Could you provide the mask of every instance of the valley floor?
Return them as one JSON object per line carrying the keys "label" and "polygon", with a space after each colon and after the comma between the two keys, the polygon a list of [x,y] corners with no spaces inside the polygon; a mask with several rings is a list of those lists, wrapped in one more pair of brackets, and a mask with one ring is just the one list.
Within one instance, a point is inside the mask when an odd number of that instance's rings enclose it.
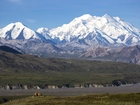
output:
{"label": "valley floor", "polygon": [[140,91],[140,85],[135,85],[137,86],[126,86],[112,87],[108,87],[94,88],[96,87],[88,88],[68,88],[52,89],[40,89],[36,90],[38,89],[24,90],[2,90],[1,88],[0,92],[0,96],[14,96],[29,95],[34,95],[35,92],[39,92],[43,94],[44,95],[60,96],[74,96],[88,94],[102,94],[107,93],[111,94],[130,93],[139,93]]}

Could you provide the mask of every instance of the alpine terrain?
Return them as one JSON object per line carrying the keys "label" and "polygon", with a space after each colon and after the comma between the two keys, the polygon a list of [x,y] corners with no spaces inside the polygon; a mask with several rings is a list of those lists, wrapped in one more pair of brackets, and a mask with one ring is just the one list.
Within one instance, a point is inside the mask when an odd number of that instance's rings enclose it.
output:
{"label": "alpine terrain", "polygon": [[[30,29],[20,22],[12,23],[1,29],[0,30],[0,45],[6,45],[19,50],[25,53],[30,54],[46,57],[73,57],[82,58],[99,59],[121,61],[132,63],[136,63],[139,64],[139,54],[140,50],[138,46],[140,42],[140,30],[136,28],[132,25],[129,23],[118,17],[112,17],[106,14],[101,17],[97,16],[92,16],[88,14],[85,14],[85,15],[78,17],[74,19],[69,23],[56,28],[51,29],[45,28],[39,28],[35,31],[34,31]],[[125,56],[123,60],[119,59],[128,51],[132,54],[127,54],[130,55],[126,57]],[[131,53],[132,50],[129,51],[129,49],[136,49],[138,53]],[[127,58],[132,58],[130,59]]]}

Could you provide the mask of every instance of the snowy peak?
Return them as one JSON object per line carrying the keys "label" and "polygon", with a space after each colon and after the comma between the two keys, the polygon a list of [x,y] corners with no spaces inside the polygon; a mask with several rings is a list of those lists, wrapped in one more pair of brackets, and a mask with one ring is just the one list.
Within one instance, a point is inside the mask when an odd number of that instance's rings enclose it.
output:
{"label": "snowy peak", "polygon": [[20,22],[15,22],[17,23],[12,23],[6,26],[5,29],[9,29],[20,28],[24,28],[25,26]]}
{"label": "snowy peak", "polygon": [[118,17],[112,17],[107,14],[103,15],[102,17],[96,16],[92,16],[88,14],[85,14],[85,15],[78,17],[73,20],[68,24],[65,24],[60,27],[52,29],[49,32],[49,36],[50,34],[51,38],[55,39],[55,38],[60,40],[61,41],[65,40],[70,42],[76,39],[82,39],[89,40],[93,42],[99,42],[105,41],[106,44],[124,44],[128,45],[132,44],[137,43],[140,41],[140,30],[139,30],[133,26],[129,23],[124,21]]}
{"label": "snowy peak", "polygon": [[41,31],[45,32],[48,32],[50,30],[48,28],[40,27],[42,28],[38,28],[37,31],[38,32],[43,32]]}
{"label": "snowy peak", "polygon": [[102,18],[111,19],[113,19],[113,17],[109,16],[111,15],[106,14],[102,16]]}
{"label": "snowy peak", "polygon": [[112,17],[107,14],[106,14],[101,17],[101,21],[106,21],[106,25],[108,23],[113,23],[117,21],[113,18],[115,17]]}
{"label": "snowy peak", "polygon": [[47,28],[42,27],[40,28],[39,28],[35,31],[37,32],[44,36],[46,39],[51,39],[51,37],[49,35],[49,29]]}
{"label": "snowy peak", "polygon": [[0,37],[7,39],[11,39],[9,40],[14,39],[32,39],[33,38],[37,39],[41,39],[44,37],[38,33],[35,32],[24,25],[20,22],[15,22],[17,23],[12,23],[8,25],[0,30]]}
{"label": "snowy peak", "polygon": [[114,45],[117,44],[122,45],[120,44],[126,45],[130,45],[140,43],[140,31],[129,23],[125,21],[118,17],[112,17],[107,14],[104,15],[100,17],[101,16],[92,16],[89,14],[85,14],[85,15],[78,17],[77,17],[70,22],[69,24],[63,24],[62,26],[55,28],[49,30],[48,28],[44,28],[44,27],[38,29],[36,32],[30,29],[20,22],[12,23],[1,29],[0,30],[0,37],[7,39],[34,39],[48,40],[54,41],[56,43],[63,42],[71,42],[81,40],[88,45],[92,45],[96,43],[105,45],[114,44]]}
{"label": "snowy peak", "polygon": [[78,19],[85,20],[91,19],[93,17],[89,14],[85,14],[85,15],[78,17]]}

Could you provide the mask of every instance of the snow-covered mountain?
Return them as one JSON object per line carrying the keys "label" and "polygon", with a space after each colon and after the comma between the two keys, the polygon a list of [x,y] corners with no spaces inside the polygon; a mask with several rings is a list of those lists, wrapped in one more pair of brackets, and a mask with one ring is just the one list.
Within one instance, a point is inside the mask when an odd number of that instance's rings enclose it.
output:
{"label": "snow-covered mountain", "polygon": [[112,45],[122,44],[125,45],[131,45],[140,43],[140,30],[136,28],[129,23],[123,20],[118,17],[112,17],[106,14],[105,15],[101,17],[97,16],[92,16],[88,14],[85,14],[85,15],[78,17],[72,20],[69,24],[65,24],[60,27],[54,28],[49,30],[48,28],[40,28],[36,31],[34,31],[30,29],[21,23],[20,22],[12,23],[1,29],[0,30],[0,37],[7,39],[32,39],[49,40],[53,41],[56,43],[64,42],[67,43],[72,42],[73,44],[73,41],[77,43],[80,39],[80,43],[83,43],[90,46],[96,43],[96,44],[107,45],[105,46]]}
{"label": "snow-covered mountain", "polygon": [[43,35],[40,34],[30,29],[24,25],[20,22],[15,22],[17,23],[12,23],[8,25],[0,30],[0,37],[3,38],[12,40],[13,39],[37,39],[46,40]]}
{"label": "snow-covered mountain", "polygon": [[40,28],[39,28],[35,31],[37,32],[44,36],[46,39],[53,39],[48,35],[49,33],[49,29],[47,28],[42,27]]}
{"label": "snow-covered mountain", "polygon": [[[97,16],[92,16],[88,14],[85,14],[85,15],[78,17],[74,19],[69,23],[56,28],[51,29],[45,28],[40,28],[36,31],[34,31],[30,29],[21,23],[20,22],[12,23],[3,28],[0,29],[0,45],[4,45],[9,46],[13,48],[15,48],[24,53],[36,55],[46,57],[81,57],[95,59],[100,58],[102,59],[114,57],[115,58],[110,60],[115,60],[117,61],[115,57],[117,56],[117,58],[122,57],[121,55],[118,55],[122,52],[124,47],[129,47],[127,48],[131,50],[129,56],[130,55],[132,50],[131,49],[132,45],[140,45],[140,30],[136,28],[129,23],[123,20],[118,17],[112,17],[106,14],[105,15],[101,17]],[[133,59],[135,55],[137,54],[133,53],[131,58]],[[135,60],[134,64],[140,62],[139,60]],[[130,61],[126,59],[127,57],[122,61],[126,61],[128,62]],[[138,46],[136,50],[140,50]],[[127,51],[126,49],[125,54]],[[137,58],[138,59],[139,55]]]}
{"label": "snow-covered mountain", "polygon": [[91,42],[94,42],[108,44],[122,44],[129,45],[140,42],[140,30],[139,30],[130,24],[131,23],[126,22],[118,17],[112,17],[106,14],[104,16],[100,17],[96,16],[92,16],[88,14],[85,14],[84,16],[78,17],[73,20],[68,24],[65,24],[60,27],[55,28],[48,31],[43,31],[47,29],[43,28],[38,30],[39,33],[44,35],[49,34],[52,39],[56,39],[60,41],[65,41],[63,40],[70,42],[74,40],[81,39],[79,40],[83,39],[86,40],[88,44],[91,44]]}
{"label": "snow-covered mountain", "polygon": [[20,22],[15,22],[17,23],[12,23],[8,25],[0,30],[0,45],[9,46],[12,48],[17,49],[19,49],[17,50],[23,53],[31,54],[40,56],[44,56],[46,57],[50,55],[51,56],[59,53],[60,51],[61,53],[61,49],[60,49],[54,45],[53,45],[54,43],[43,35],[30,29],[24,25]]}

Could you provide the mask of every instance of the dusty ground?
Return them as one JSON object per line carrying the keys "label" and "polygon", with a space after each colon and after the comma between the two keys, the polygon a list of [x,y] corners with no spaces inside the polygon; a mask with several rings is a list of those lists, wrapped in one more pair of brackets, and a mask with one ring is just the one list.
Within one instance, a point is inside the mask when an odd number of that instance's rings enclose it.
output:
{"label": "dusty ground", "polygon": [[59,89],[46,89],[34,90],[36,89],[32,90],[0,90],[0,96],[11,96],[20,95],[18,96],[23,95],[32,95],[36,92],[39,92],[43,94],[44,95],[48,95],[63,96],[73,96],[77,95],[92,94],[107,93],[113,94],[118,93],[131,93],[140,92],[140,86],[122,86],[120,87],[109,87],[93,88],[65,88],[61,89],[63,88]]}

